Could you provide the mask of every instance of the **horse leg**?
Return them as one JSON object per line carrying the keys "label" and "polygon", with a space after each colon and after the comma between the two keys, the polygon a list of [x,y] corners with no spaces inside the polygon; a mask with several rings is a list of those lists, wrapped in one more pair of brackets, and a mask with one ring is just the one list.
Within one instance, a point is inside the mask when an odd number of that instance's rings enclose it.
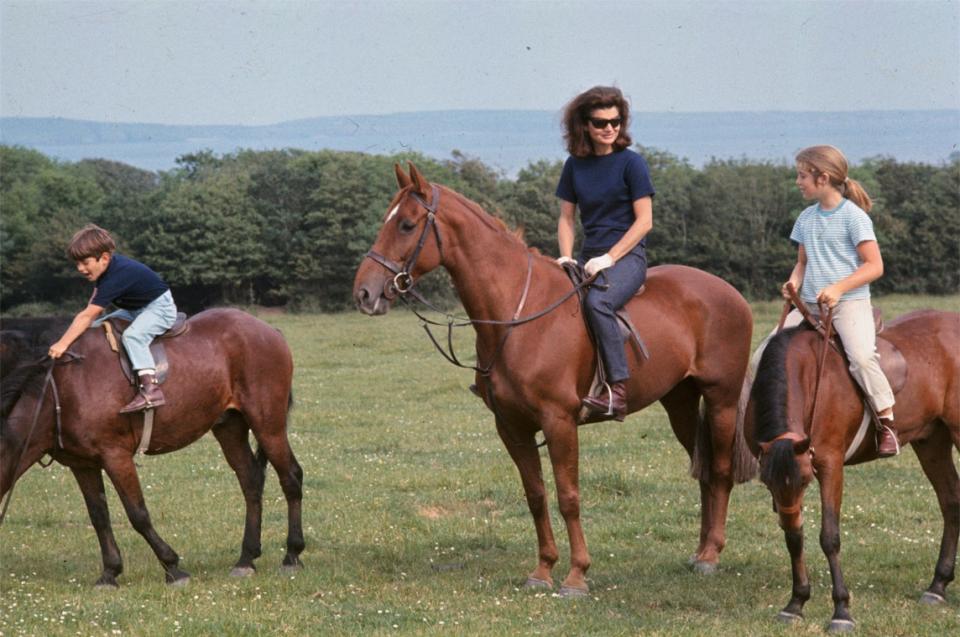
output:
{"label": "horse leg", "polygon": [[264,468],[256,459],[250,447],[246,422],[235,413],[229,413],[225,419],[213,428],[213,432],[229,464],[237,476],[246,504],[245,526],[241,548],[241,555],[231,571],[231,576],[240,577],[250,575],[255,571],[254,560],[261,556],[262,500],[265,478]]}
{"label": "horse leg", "polygon": [[560,595],[564,597],[579,597],[587,595],[589,588],[586,582],[585,575],[590,566],[590,559],[580,519],[580,503],[578,467],[579,453],[576,425],[568,418],[557,418],[551,425],[545,422],[544,430],[556,484],[559,509],[567,528],[571,559],[570,570],[560,589]]}
{"label": "horse leg", "polygon": [[288,531],[286,543],[287,550],[280,567],[285,570],[295,570],[303,567],[299,556],[304,549],[305,543],[302,528],[302,515],[301,511],[303,476],[303,472],[293,453],[286,435],[286,408],[282,414],[264,415],[262,422],[280,423],[279,427],[266,428],[262,424],[258,426],[250,420],[250,414],[246,415],[260,447],[258,455],[264,454],[276,471],[287,503],[288,511]]}
{"label": "horse leg", "polygon": [[[722,436],[727,432],[719,427],[711,427],[705,422],[701,422],[699,407],[701,393],[691,379],[680,384],[659,400],[666,410],[675,435],[684,447],[694,464],[702,464],[705,468],[698,477],[701,496],[701,522],[699,542],[696,552],[689,560],[695,571],[706,574],[715,572],[720,552],[725,544],[725,526],[726,512],[732,480],[726,480],[727,488],[723,489],[724,481],[717,478],[725,472],[729,476],[729,454],[717,453],[716,448],[724,443],[712,440],[718,435]],[[700,433],[699,427],[709,427]],[[721,423],[725,416],[720,414]],[[699,456],[694,463],[695,453]],[[732,440],[732,425],[730,431]]]}
{"label": "horse leg", "polygon": [[832,583],[832,597],[834,604],[834,613],[828,626],[828,632],[847,632],[854,629],[855,624],[849,612],[849,592],[845,584],[840,563],[840,550],[841,544],[839,523],[842,500],[843,476],[842,458],[837,457],[818,464],[817,473],[820,485],[822,510],[821,523],[820,544],[829,564]]}
{"label": "horse leg", "polygon": [[132,456],[118,453],[104,459],[104,468],[114,486],[125,509],[127,516],[135,530],[143,536],[163,566],[165,573],[165,579],[168,584],[181,585],[189,582],[189,574],[179,569],[179,557],[168,544],[163,541],[154,529],[144,501],[142,491],[133,461]]}
{"label": "horse leg", "polygon": [[96,532],[100,547],[103,567],[102,574],[95,584],[97,588],[118,587],[116,579],[123,571],[122,558],[112,530],[101,469],[79,468],[71,467],[72,472],[78,484],[83,496],[91,522]]}
{"label": "horse leg", "polygon": [[497,431],[504,445],[515,464],[520,475],[529,510],[534,522],[538,543],[538,565],[528,576],[524,586],[530,588],[553,588],[552,570],[558,559],[558,553],[549,517],[546,494],[543,480],[541,460],[535,441],[535,432],[518,431],[515,427],[509,430],[497,418]]}
{"label": "horse leg", "polygon": [[792,592],[790,601],[779,613],[778,618],[782,621],[790,623],[801,618],[803,607],[810,597],[811,593],[809,578],[804,558],[804,540],[802,510],[802,495],[797,502],[798,510],[790,513],[778,512],[779,523],[784,533],[785,542],[791,559],[792,581]]}
{"label": "horse leg", "polygon": [[935,490],[943,518],[943,532],[940,545],[940,550],[932,582],[919,601],[934,605],[945,602],[945,587],[954,579],[954,573],[960,529],[960,480],[952,458],[952,449],[950,437],[946,427],[938,427],[929,438],[911,443],[919,459],[924,472]]}

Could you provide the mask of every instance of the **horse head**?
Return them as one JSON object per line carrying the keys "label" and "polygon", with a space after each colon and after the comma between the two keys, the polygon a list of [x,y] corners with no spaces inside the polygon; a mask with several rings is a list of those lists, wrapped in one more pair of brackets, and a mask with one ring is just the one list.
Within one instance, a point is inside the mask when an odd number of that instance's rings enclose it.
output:
{"label": "horse head", "polygon": [[354,284],[353,295],[358,308],[368,315],[384,314],[398,295],[408,292],[419,278],[439,266],[443,262],[442,240],[437,218],[440,201],[440,189],[426,180],[411,162],[409,176],[396,164],[395,169],[399,190],[390,203],[376,240],[358,269]]}
{"label": "horse head", "polygon": [[[781,524],[784,516],[799,516],[804,491],[814,477],[811,440],[804,430],[804,417],[790,414],[801,404],[799,395],[789,396],[788,359],[792,337],[805,332],[795,328],[782,331],[769,341],[763,353],[747,407],[747,430],[752,431],[753,445],[760,458],[760,479],[770,490],[777,511],[781,514]],[[800,517],[794,517],[795,523],[799,525]]]}

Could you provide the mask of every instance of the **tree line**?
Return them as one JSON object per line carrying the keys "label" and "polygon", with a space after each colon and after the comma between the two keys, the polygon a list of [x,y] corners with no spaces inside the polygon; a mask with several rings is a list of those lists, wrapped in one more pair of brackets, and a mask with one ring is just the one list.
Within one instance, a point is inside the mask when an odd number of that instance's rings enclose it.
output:
{"label": "tree line", "polygon": [[[443,162],[415,153],[386,156],[343,151],[245,150],[223,155],[202,151],[180,157],[171,171],[152,172],[102,158],[62,163],[25,148],[0,145],[0,310],[31,302],[57,307],[82,304],[90,290],[63,254],[71,233],[90,221],[112,231],[121,251],[150,265],[172,285],[178,304],[190,311],[221,304],[285,306],[295,310],[338,310],[350,308],[353,273],[378,232],[387,206],[396,189],[392,164],[414,161],[427,178],[457,190],[512,226],[523,228],[527,244],[555,257],[558,205],[554,193],[563,162],[533,161],[512,178],[459,151]],[[792,268],[797,252],[788,239],[795,218],[806,205],[794,186],[793,166],[745,159],[715,159],[699,168],[665,151],[638,147],[648,160],[656,193],[648,251],[651,265],[682,262],[725,278],[749,298],[772,299]],[[876,293],[956,293],[960,287],[960,245],[954,232],[960,225],[960,157],[941,165],[896,162],[893,158],[877,157],[850,170],[876,202],[871,214],[884,257],[885,276],[872,286]],[[430,276],[424,283],[438,298],[454,298],[443,274]]]}

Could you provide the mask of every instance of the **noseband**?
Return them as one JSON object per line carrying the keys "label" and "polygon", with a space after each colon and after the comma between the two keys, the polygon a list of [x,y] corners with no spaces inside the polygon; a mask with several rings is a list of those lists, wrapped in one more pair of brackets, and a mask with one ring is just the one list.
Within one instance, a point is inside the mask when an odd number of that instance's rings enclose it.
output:
{"label": "noseband", "polygon": [[431,201],[426,201],[419,193],[412,191],[408,194],[427,210],[426,221],[415,248],[403,265],[384,256],[373,250],[369,250],[364,256],[376,262],[395,275],[392,280],[387,281],[384,285],[384,296],[390,300],[406,294],[412,290],[414,283],[412,272],[421,251],[424,246],[431,229],[434,233],[442,262],[443,254],[441,235],[435,219],[439,204],[440,194],[438,186],[434,184],[432,188]]}

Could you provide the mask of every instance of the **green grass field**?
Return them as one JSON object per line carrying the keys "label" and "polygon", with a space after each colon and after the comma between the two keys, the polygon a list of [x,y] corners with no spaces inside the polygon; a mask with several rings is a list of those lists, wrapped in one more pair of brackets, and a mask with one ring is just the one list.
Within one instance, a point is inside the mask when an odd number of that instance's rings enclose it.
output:
{"label": "green grass field", "polygon": [[[697,484],[687,476],[688,462],[659,405],[629,417],[626,422],[591,425],[580,430],[582,511],[592,559],[590,598],[572,601],[519,588],[536,561],[536,539],[517,473],[495,432],[491,415],[466,388],[473,376],[442,361],[408,312],[373,319],[359,315],[267,315],[262,318],[283,330],[296,357],[295,404],[290,423],[291,443],[304,469],[305,569],[291,576],[280,573],[287,510],[274,473],[269,470],[264,509],[264,553],[255,576],[238,581],[227,574],[239,554],[243,503],[236,481],[211,435],[179,453],[147,458],[140,474],[156,530],[178,551],[192,579],[185,588],[166,587],[161,568],[145,542],[131,528],[111,487],[107,496],[126,568],[117,591],[94,590],[101,567],[97,542],[73,478],[64,467],[32,468],[16,487],[7,521],[0,529],[0,635],[270,635],[441,634],[464,635],[820,635],[832,612],[828,567],[818,545],[819,505],[816,486],[808,492],[806,526],[808,562],[814,590],[802,623],[784,627],[774,617],[790,596],[789,559],[766,490],[757,480],[734,489],[728,523],[728,542],[718,574],[699,577],[686,568],[700,528]],[[923,607],[916,602],[932,577],[942,523],[932,490],[910,450],[899,457],[849,469],[842,518],[843,561],[859,635],[956,635],[960,629],[960,591],[951,586],[945,607]],[[875,301],[889,318],[918,306],[960,310],[960,297],[884,297]],[[779,303],[755,304],[755,342],[775,324]],[[561,580],[568,567],[566,533],[551,499],[561,559],[554,574]],[[459,352],[472,352],[472,331],[458,335]]]}

